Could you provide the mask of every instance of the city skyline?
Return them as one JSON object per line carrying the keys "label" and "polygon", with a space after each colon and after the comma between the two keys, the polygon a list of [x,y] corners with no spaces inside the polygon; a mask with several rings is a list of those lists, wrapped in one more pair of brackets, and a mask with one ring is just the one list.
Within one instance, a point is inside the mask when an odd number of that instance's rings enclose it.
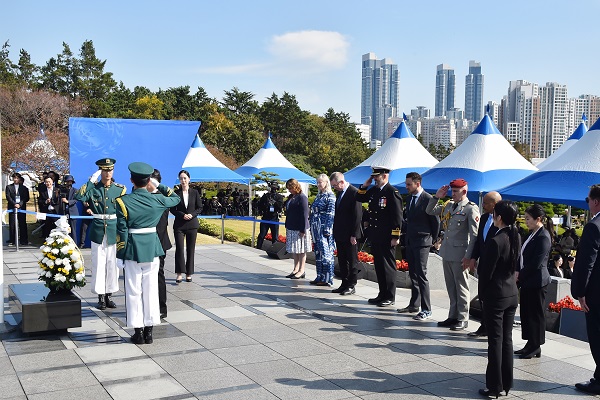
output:
{"label": "city skyline", "polygon": [[[221,99],[224,91],[235,87],[255,94],[255,99],[261,103],[273,93],[281,95],[285,92],[295,95],[301,108],[323,116],[329,107],[350,114],[352,122],[360,122],[361,100],[361,71],[357,65],[363,54],[372,52],[397,64],[399,73],[399,115],[422,105],[434,111],[436,66],[442,63],[453,66],[458,81],[454,107],[464,108],[464,81],[470,60],[481,62],[485,77],[484,105],[491,100],[498,102],[507,94],[509,81],[522,80],[539,83],[554,82],[567,86],[570,96],[600,93],[595,80],[599,57],[586,39],[600,35],[600,27],[587,21],[585,16],[599,14],[600,1],[590,0],[569,4],[555,0],[519,2],[512,0],[492,5],[470,0],[464,0],[459,7],[447,7],[443,13],[436,12],[432,2],[402,2],[384,0],[380,7],[366,7],[358,0],[305,1],[300,3],[274,3],[265,5],[233,0],[226,6],[212,2],[163,2],[148,0],[142,8],[135,2],[106,1],[101,4],[59,0],[54,2],[41,2],[33,8],[26,2],[8,2],[3,8],[5,17],[0,27],[0,40],[10,42],[10,59],[17,63],[20,49],[26,49],[35,65],[43,65],[62,51],[62,43],[66,42],[76,54],[84,40],[93,40],[98,58],[108,61],[105,68],[127,87],[145,86],[152,90],[189,85],[193,91],[201,85],[210,97]],[[551,25],[560,9],[559,26]],[[373,29],[374,22],[382,22],[381,29]],[[507,29],[515,24],[523,29]]]}

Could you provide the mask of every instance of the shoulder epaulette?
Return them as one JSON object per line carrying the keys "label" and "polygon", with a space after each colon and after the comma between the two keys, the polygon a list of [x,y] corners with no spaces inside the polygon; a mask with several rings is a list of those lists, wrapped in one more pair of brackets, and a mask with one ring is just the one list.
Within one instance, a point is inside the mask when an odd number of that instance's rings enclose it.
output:
{"label": "shoulder epaulette", "polygon": [[475,206],[477,205],[477,204],[471,201],[470,201],[467,203]]}
{"label": "shoulder epaulette", "polygon": [[113,183],[114,185],[121,188],[125,188],[125,186],[119,183],[115,183],[117,182]]}

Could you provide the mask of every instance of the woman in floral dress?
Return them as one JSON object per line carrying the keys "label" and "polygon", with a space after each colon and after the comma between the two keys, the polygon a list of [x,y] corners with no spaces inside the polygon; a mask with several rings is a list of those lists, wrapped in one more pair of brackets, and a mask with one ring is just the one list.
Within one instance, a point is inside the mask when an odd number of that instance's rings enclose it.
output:
{"label": "woman in floral dress", "polygon": [[315,251],[317,278],[309,283],[321,286],[329,286],[333,285],[334,266],[334,256],[335,242],[332,234],[334,218],[336,198],[331,189],[329,178],[324,174],[317,176],[317,184],[319,192],[311,207],[310,220],[310,227]]}

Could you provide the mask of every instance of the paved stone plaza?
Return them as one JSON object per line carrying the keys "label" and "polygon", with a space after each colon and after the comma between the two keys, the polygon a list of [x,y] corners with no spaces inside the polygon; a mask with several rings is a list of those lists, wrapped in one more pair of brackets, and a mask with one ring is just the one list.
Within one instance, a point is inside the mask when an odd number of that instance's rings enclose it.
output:
{"label": "paved stone plaza", "polygon": [[[154,328],[154,344],[136,346],[128,342],[133,329],[125,329],[124,295],[122,291],[116,295],[117,309],[101,311],[94,308],[98,298],[86,287],[75,292],[82,298],[83,326],[60,334],[25,336],[17,330],[4,334],[0,351],[0,399],[194,399],[391,399],[479,399],[478,389],[485,387],[486,338],[470,339],[465,332],[453,332],[435,325],[447,317],[448,298],[443,290],[432,291],[433,318],[422,322],[413,321],[410,315],[396,314],[396,308],[407,306],[410,291],[405,289],[397,290],[396,307],[383,309],[367,304],[366,299],[377,295],[376,283],[360,281],[355,296],[333,295],[328,288],[311,286],[308,282],[315,277],[314,266],[307,265],[307,280],[291,280],[283,277],[291,271],[292,260],[269,260],[264,252],[244,246],[229,245],[198,245],[196,249],[196,272],[191,283],[175,284],[174,250],[168,251],[167,264],[168,316],[161,325]],[[588,381],[595,366],[587,343],[548,333],[541,359],[515,360],[515,385],[508,397],[530,399],[574,399],[586,396],[574,390],[574,383]],[[36,282],[38,248],[18,251],[4,247],[5,297],[8,284]],[[515,346],[521,348],[520,330],[514,329]],[[469,332],[478,328],[477,322],[471,320]],[[83,250],[88,265],[91,250]],[[5,322],[14,323],[12,316],[6,313]]]}

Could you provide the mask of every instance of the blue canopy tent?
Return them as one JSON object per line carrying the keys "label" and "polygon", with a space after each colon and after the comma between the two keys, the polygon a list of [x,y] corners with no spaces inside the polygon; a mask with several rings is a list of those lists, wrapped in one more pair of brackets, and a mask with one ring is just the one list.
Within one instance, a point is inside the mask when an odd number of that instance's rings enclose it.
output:
{"label": "blue canopy tent", "polygon": [[537,172],[517,182],[507,186],[499,190],[503,197],[513,200],[538,201],[544,201],[569,205],[584,209],[588,208],[584,199],[588,196],[590,186],[594,184],[600,184],[600,118],[590,129],[557,160],[548,164]]}
{"label": "blue canopy tent", "polygon": [[469,198],[473,201],[479,201],[482,193],[500,189],[525,177],[538,170],[516,151],[499,131],[487,114],[465,141],[443,160],[422,175],[424,189],[429,192],[435,192],[441,187],[458,178],[463,178],[468,182]]}
{"label": "blue canopy tent", "polygon": [[365,182],[372,172],[371,166],[379,166],[389,168],[391,171],[389,179],[390,184],[404,188],[406,173],[413,172],[423,173],[438,162],[422,145],[414,136],[404,121],[402,121],[392,136],[379,149],[363,162],[354,168],[344,174],[345,180],[356,186],[358,186]]}
{"label": "blue canopy tent", "polygon": [[275,178],[284,181],[294,177],[299,183],[316,184],[316,179],[306,174],[295,167],[281,154],[272,141],[270,133],[269,136],[260,150],[248,161],[234,171],[238,174],[251,180],[254,174],[262,172],[269,172],[278,174]]}
{"label": "blue canopy tent", "polygon": [[195,138],[181,167],[190,173],[190,180],[193,182],[230,182],[248,184],[250,180],[234,172],[228,168],[218,160],[210,153],[201,140],[197,133]]}

